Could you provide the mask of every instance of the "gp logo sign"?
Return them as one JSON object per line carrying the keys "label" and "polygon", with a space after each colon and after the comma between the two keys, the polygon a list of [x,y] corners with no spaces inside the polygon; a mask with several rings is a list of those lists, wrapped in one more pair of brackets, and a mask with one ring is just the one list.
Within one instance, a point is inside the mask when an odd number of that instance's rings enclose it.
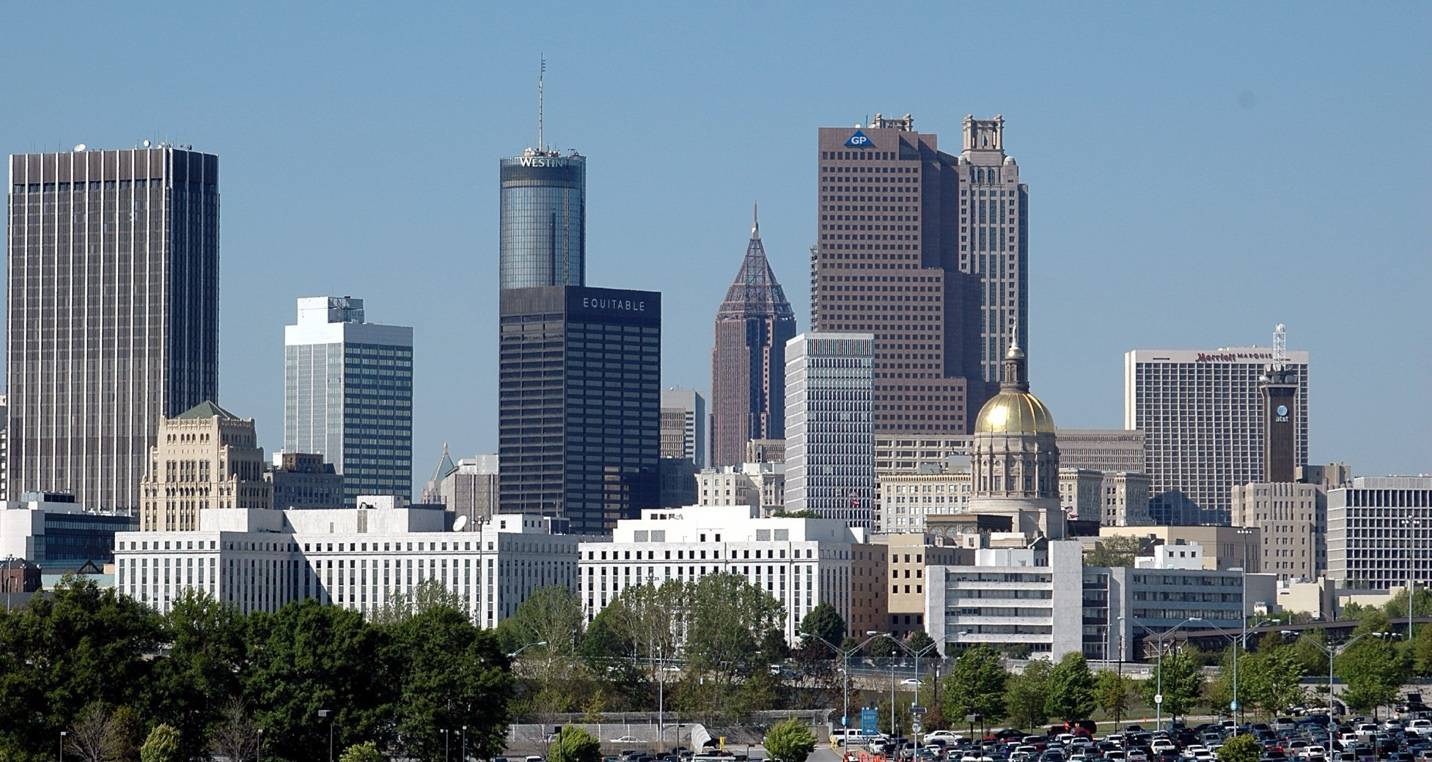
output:
{"label": "gp logo sign", "polygon": [[864,135],[862,131],[858,130],[850,136],[844,144],[846,147],[859,148],[868,148],[873,146],[871,139]]}

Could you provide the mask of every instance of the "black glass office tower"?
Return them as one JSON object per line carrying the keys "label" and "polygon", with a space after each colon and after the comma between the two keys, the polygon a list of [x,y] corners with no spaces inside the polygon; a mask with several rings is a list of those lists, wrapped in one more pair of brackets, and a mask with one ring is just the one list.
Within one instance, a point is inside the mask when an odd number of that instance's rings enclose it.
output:
{"label": "black glass office tower", "polygon": [[500,160],[500,288],[505,289],[569,285],[582,286],[585,281],[585,158],[574,152],[564,157],[551,150],[528,148],[521,156]]}
{"label": "black glass office tower", "polygon": [[661,301],[659,293],[569,286],[502,290],[500,297],[499,441],[500,503],[502,512],[540,514],[565,518],[570,533],[610,532],[618,519],[636,517],[642,508],[658,507],[658,458],[659,454]]}
{"label": "black glass office tower", "polygon": [[217,358],[219,197],[216,156],[162,144],[122,150],[90,150],[78,145],[73,152],[10,156],[9,167],[7,271],[8,495],[33,491],[69,492],[87,509],[138,508],[141,483],[161,417],[173,417],[204,400],[217,399]]}

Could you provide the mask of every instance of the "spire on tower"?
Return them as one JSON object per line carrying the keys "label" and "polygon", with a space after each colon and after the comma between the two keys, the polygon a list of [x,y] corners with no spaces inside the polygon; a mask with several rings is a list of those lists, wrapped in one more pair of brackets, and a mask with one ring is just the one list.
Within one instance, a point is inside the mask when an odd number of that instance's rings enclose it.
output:
{"label": "spire on tower", "polygon": [[759,238],[758,206],[757,202],[753,202],[753,224],[751,236],[754,240]]}
{"label": "spire on tower", "polygon": [[543,102],[542,89],[543,81],[547,76],[547,55],[542,56],[542,66],[537,72],[537,151],[547,151],[547,143],[543,141],[545,137],[542,133]]}

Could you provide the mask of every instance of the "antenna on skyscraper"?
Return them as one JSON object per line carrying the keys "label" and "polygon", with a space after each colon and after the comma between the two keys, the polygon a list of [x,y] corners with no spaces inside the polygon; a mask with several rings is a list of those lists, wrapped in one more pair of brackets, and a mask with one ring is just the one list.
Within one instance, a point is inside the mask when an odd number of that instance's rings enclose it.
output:
{"label": "antenna on skyscraper", "polygon": [[1287,364],[1286,327],[1284,323],[1279,323],[1275,327],[1272,357],[1272,369],[1281,371],[1285,369]]}
{"label": "antenna on skyscraper", "polygon": [[538,121],[538,136],[537,147],[539,151],[545,151],[544,132],[544,95],[545,55],[542,55],[540,62],[538,89],[539,102]]}

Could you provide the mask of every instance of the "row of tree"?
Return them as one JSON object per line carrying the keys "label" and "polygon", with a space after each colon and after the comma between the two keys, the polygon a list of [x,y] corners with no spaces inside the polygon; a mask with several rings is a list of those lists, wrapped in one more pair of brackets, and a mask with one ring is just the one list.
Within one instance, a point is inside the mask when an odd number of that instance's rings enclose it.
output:
{"label": "row of tree", "polygon": [[371,623],[355,612],[307,601],[290,604],[275,612],[244,616],[203,596],[185,595],[163,616],[112,590],[100,590],[90,581],[67,581],[22,609],[0,615],[0,760],[53,760],[58,743],[67,745],[66,756],[102,762],[139,759],[141,746],[155,742],[145,759],[165,760],[161,747],[173,746],[179,760],[213,754],[234,759],[252,758],[262,728],[265,760],[327,760],[331,731],[337,750],[362,742],[425,759],[441,753],[442,730],[465,727],[469,750],[486,757],[502,751],[513,684],[507,655],[492,632],[480,631],[440,590],[424,589],[414,601],[400,601]]}

